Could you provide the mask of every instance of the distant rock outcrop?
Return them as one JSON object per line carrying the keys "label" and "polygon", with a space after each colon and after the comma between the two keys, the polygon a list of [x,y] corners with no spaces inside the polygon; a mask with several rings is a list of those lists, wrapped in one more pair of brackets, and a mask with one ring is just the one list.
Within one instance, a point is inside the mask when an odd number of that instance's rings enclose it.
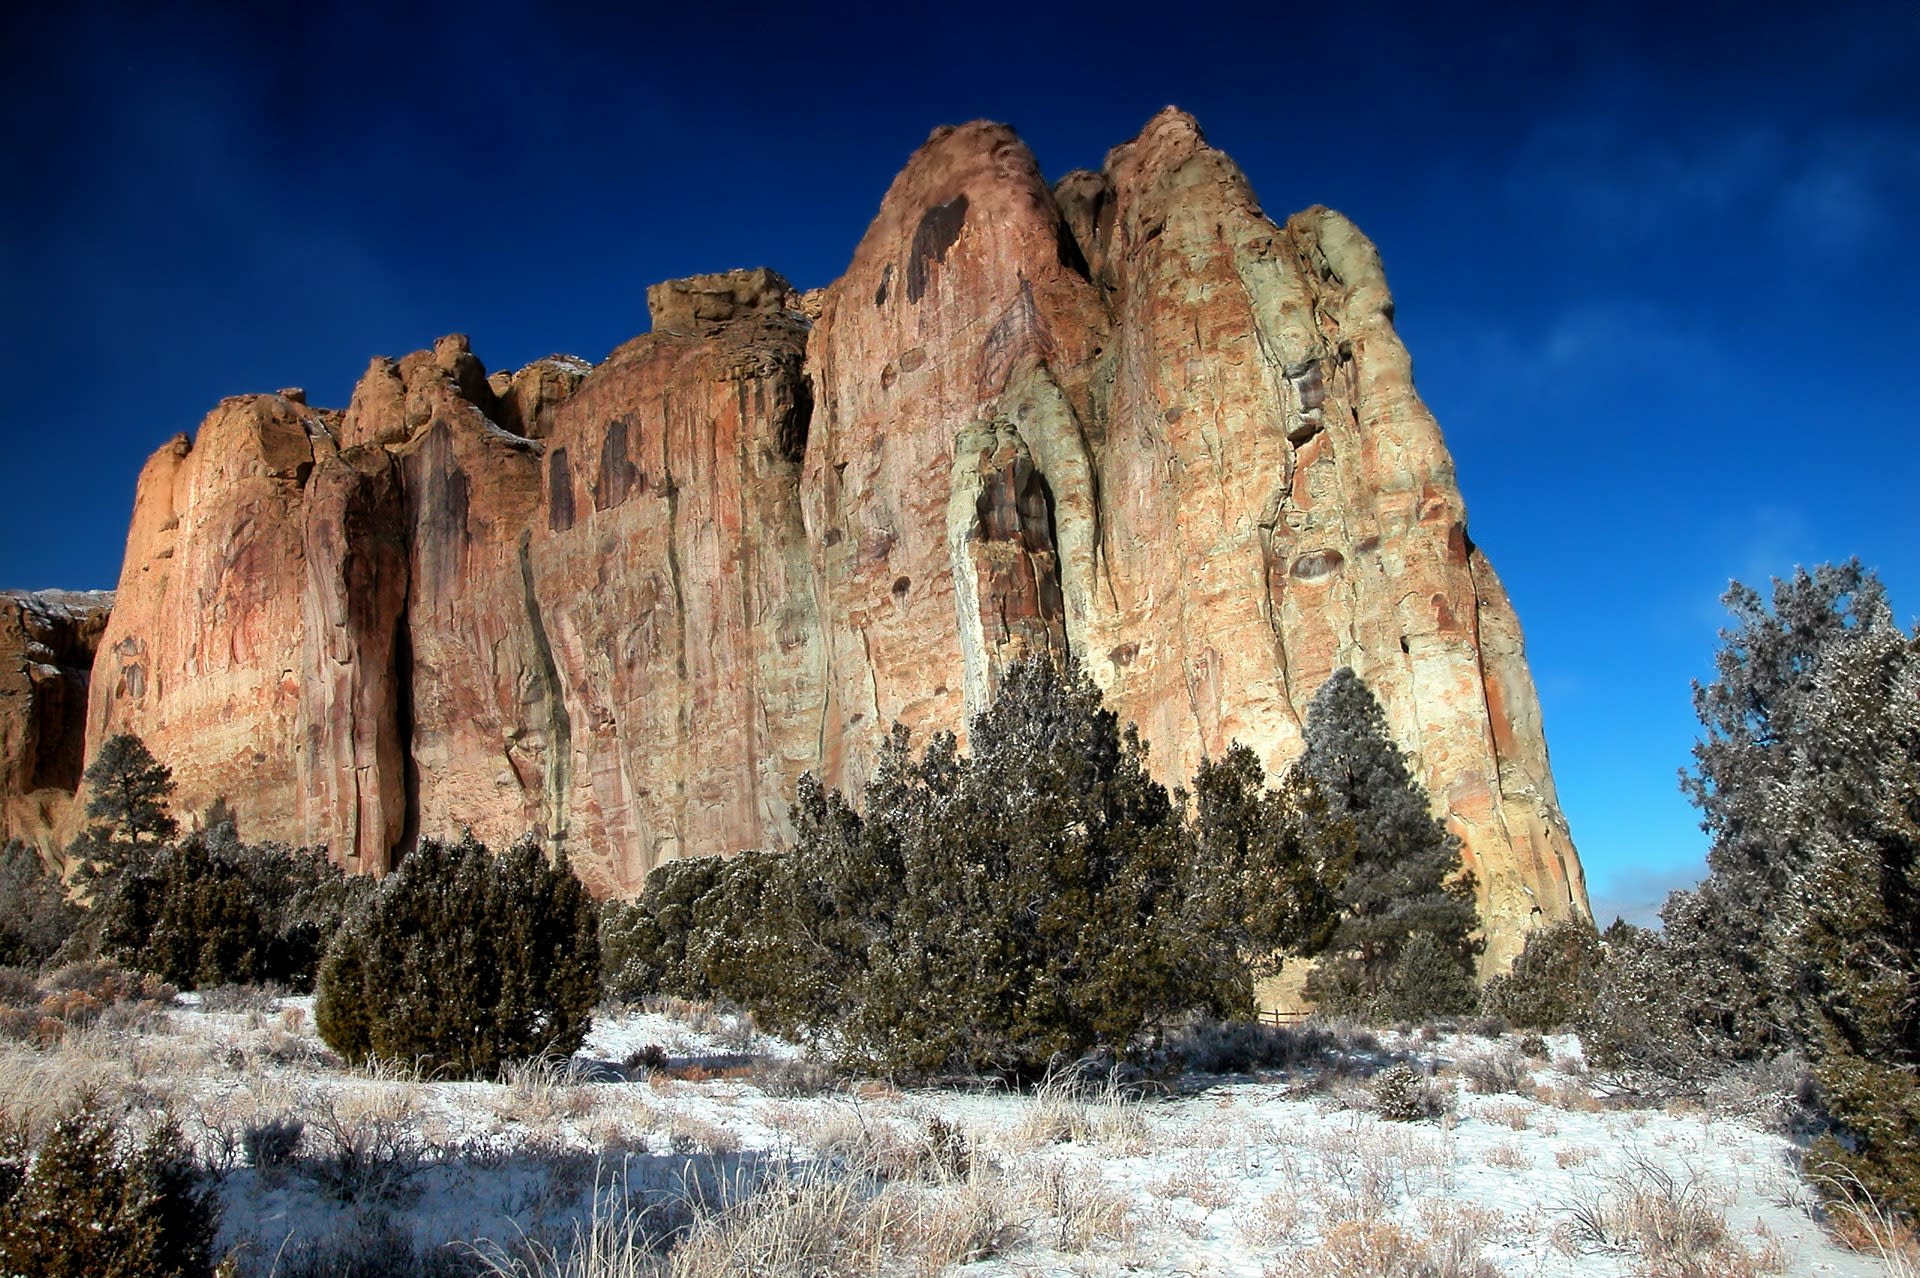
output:
{"label": "distant rock outcrop", "polygon": [[416,836],[469,826],[491,841],[532,829],[565,845],[603,891],[631,891],[661,859],[782,843],[795,781],[804,770],[858,789],[888,725],[961,729],[1011,660],[1035,650],[1076,658],[1151,743],[1162,776],[1179,781],[1237,738],[1277,769],[1299,752],[1304,705],[1333,669],[1350,664],[1371,686],[1477,873],[1496,962],[1515,953],[1529,921],[1586,913],[1585,886],[1558,807],[1517,620],[1488,562],[1470,540],[1449,454],[1413,383],[1375,248],[1341,215],[1317,206],[1276,225],[1190,117],[1168,109],[1105,162],[1051,186],[1011,130],[984,122],[936,131],[894,182],[844,275],[823,293],[799,294],[770,270],[697,277],[649,289],[653,328],[597,365],[559,356],[490,379],[463,337],[369,367],[344,413],[312,409],[295,393],[234,399],[155,455],[142,476],[119,596],[92,685],[91,738],[132,729],[174,768],[187,810],[224,798],[250,836],[326,843],[344,863],[379,871]]}

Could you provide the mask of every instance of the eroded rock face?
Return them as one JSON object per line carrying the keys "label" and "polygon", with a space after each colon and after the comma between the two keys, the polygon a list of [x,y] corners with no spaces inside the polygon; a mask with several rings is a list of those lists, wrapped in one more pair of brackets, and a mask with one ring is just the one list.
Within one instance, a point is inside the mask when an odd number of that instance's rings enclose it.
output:
{"label": "eroded rock face", "polygon": [[85,727],[88,687],[93,661],[113,603],[112,592],[0,592],[0,818],[5,822],[0,837],[32,843],[52,860],[77,831],[72,802],[86,764]]}
{"label": "eroded rock face", "polygon": [[498,842],[529,830],[564,844],[600,889],[630,891],[660,859],[782,843],[793,784],[805,769],[857,790],[889,725],[961,729],[1012,660],[1035,650],[1078,659],[1149,740],[1162,778],[1176,782],[1238,738],[1278,770],[1300,750],[1303,707],[1331,671],[1350,664],[1368,681],[1468,852],[1491,924],[1490,965],[1515,953],[1529,921],[1586,912],[1584,884],[1557,805],[1517,622],[1490,566],[1469,539],[1450,457],[1413,384],[1375,249],[1342,216],[1316,207],[1276,225],[1190,118],[1171,109],[1091,171],[1049,185],[1011,130],[986,123],[936,131],[896,179],[840,281],[803,295],[770,270],[697,277],[648,290],[654,328],[595,367],[561,356],[490,378],[463,338],[370,366],[345,413],[328,414],[289,394],[234,400],[156,455],[143,474],[121,590],[94,679],[90,734],[137,730],[176,770],[186,811],[225,797],[248,835],[327,843],[344,862],[379,871],[420,834],[473,829]]}

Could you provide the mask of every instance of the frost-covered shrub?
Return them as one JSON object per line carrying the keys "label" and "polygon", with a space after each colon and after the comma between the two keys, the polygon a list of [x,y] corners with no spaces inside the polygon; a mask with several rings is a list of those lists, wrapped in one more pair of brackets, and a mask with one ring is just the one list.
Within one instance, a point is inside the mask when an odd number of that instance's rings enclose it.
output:
{"label": "frost-covered shrub", "polygon": [[1221,1021],[1198,1017],[1168,1034],[1164,1050],[1167,1057],[1187,1069],[1202,1073],[1242,1073],[1257,1069],[1278,1069],[1322,1062],[1340,1049],[1334,1033],[1319,1025],[1282,1026],[1249,1021]]}
{"label": "frost-covered shrub", "polygon": [[1380,1117],[1394,1121],[1416,1121],[1440,1116],[1452,1108],[1452,1096],[1449,1088],[1403,1061],[1389,1066],[1375,1075],[1370,1090],[1373,1109]]}
{"label": "frost-covered shrub", "polygon": [[1532,931],[1511,970],[1488,981],[1481,991],[1481,1009],[1504,1019],[1515,1028],[1548,1031],[1573,1027],[1589,1016],[1598,985],[1603,954],[1598,934],[1585,919],[1569,919]]}
{"label": "frost-covered shrub", "polygon": [[154,849],[123,868],[98,908],[102,949],[187,990],[203,986],[277,983],[304,992],[313,988],[317,965],[351,900],[372,886],[368,880],[348,877],[321,852],[275,844],[245,845],[234,839],[229,825]]}
{"label": "frost-covered shrub", "polygon": [[1124,731],[1085,675],[1057,670],[1044,656],[1010,668],[992,705],[971,724],[969,757],[944,733],[915,758],[903,728],[884,745],[858,810],[841,795],[803,777],[793,811],[797,846],[786,855],[734,858],[701,902],[716,907],[687,936],[686,954],[719,993],[751,1009],[760,1025],[811,1035],[851,1067],[906,1073],[980,1070],[1031,1078],[1094,1049],[1125,1055],[1144,1046],[1148,1032],[1196,1011],[1226,1014],[1249,1006],[1252,997],[1240,955],[1215,927],[1214,899],[1177,804],[1147,770],[1145,747],[1131,730]]}
{"label": "frost-covered shrub", "polygon": [[202,1278],[212,1272],[212,1245],[218,1208],[176,1127],[164,1126],[137,1144],[96,1098],[88,1095],[58,1118],[29,1167],[17,1137],[10,1151],[0,1150],[0,1274],[113,1275],[117,1278]]}
{"label": "frost-covered shrub", "polygon": [[81,912],[68,898],[59,877],[48,869],[37,851],[23,843],[10,841],[0,848],[0,965],[26,965],[43,963],[52,957],[80,923]]}
{"label": "frost-covered shrub", "polygon": [[326,1044],[352,1063],[376,1056],[467,1077],[492,1076],[510,1061],[575,1052],[586,1034],[599,987],[598,909],[562,854],[550,861],[532,839],[523,839],[498,858],[469,834],[456,844],[425,839],[342,925],[321,966],[315,1005],[315,1024]]}

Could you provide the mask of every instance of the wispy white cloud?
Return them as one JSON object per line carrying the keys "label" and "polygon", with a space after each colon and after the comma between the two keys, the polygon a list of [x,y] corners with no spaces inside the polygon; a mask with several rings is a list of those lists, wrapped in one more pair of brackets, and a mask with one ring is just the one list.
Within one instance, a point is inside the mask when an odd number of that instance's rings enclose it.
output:
{"label": "wispy white cloud", "polygon": [[1787,246],[1851,256],[1880,247],[1901,231],[1900,205],[1920,179],[1920,131],[1891,121],[1824,120],[1816,123],[1673,117],[1650,103],[1622,94],[1610,100],[1586,103],[1537,122],[1509,167],[1505,193],[1518,204],[1540,211],[1567,236],[1629,242],[1719,226],[1759,229]]}

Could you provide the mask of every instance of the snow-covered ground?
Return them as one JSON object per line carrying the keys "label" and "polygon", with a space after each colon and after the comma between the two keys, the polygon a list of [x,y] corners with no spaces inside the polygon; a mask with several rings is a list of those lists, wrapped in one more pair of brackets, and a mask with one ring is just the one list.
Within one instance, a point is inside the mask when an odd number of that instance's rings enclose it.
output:
{"label": "snow-covered ground", "polygon": [[[1573,1038],[1548,1039],[1552,1059],[1522,1059],[1514,1041],[1455,1036],[1385,1041],[1341,1067],[1214,1078],[1192,1075],[1129,1088],[899,1090],[882,1082],[835,1083],[797,1047],[756,1033],[744,1020],[697,1007],[602,1016],[573,1062],[529,1067],[503,1084],[423,1080],[392,1069],[344,1070],[313,1035],[310,1000],[293,998],[246,1012],[209,1012],[189,997],[139,1030],[79,1031],[54,1048],[0,1044],[0,1083],[16,1098],[40,1087],[47,1105],[89,1083],[147,1113],[172,1112],[221,1174],[221,1248],[241,1248],[250,1274],[337,1272],[342,1256],[378,1247],[467,1260],[482,1239],[513,1249],[540,1240],[563,1249],[598,1197],[644,1208],[649,1229],[663,1233],[777,1183],[790,1200],[829,1182],[845,1194],[843,1225],[865,1240],[836,1272],[1043,1273],[1601,1275],[1883,1274],[1880,1262],[1839,1249],[1816,1222],[1787,1137],[1708,1112],[1611,1107],[1594,1093]],[[1451,1107],[1439,1117],[1395,1123],[1373,1113],[1370,1075],[1392,1054],[1410,1054]],[[271,1148],[275,1121],[290,1148]]]}

